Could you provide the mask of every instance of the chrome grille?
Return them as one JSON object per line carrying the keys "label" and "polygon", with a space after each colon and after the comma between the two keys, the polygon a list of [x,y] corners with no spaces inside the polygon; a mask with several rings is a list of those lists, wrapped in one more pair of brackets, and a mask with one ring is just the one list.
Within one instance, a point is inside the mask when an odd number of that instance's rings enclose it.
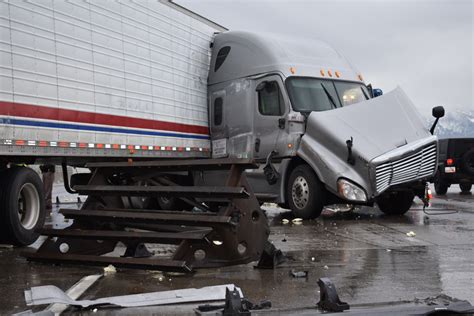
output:
{"label": "chrome grille", "polygon": [[376,167],[376,190],[379,194],[389,187],[394,185],[412,181],[418,179],[432,175],[434,173],[437,159],[437,147],[434,143],[411,155],[397,160],[384,163]]}

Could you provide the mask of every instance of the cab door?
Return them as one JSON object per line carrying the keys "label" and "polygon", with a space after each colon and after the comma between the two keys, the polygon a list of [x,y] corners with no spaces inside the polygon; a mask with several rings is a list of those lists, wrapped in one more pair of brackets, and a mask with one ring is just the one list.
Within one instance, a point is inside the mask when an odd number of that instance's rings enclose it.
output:
{"label": "cab door", "polygon": [[269,154],[273,151],[278,151],[277,156],[281,157],[288,156],[288,126],[287,117],[289,110],[289,104],[288,100],[281,77],[276,75],[272,75],[255,80],[255,96],[254,130],[255,138],[254,157],[259,160],[266,159]]}

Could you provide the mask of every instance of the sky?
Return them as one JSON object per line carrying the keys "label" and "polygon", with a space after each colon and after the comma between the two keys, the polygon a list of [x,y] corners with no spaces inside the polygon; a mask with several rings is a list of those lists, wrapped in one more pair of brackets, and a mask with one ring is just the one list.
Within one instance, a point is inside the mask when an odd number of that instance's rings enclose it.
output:
{"label": "sky", "polygon": [[244,30],[280,33],[284,35],[321,39],[329,43],[347,58],[362,74],[366,82],[387,92],[399,86],[404,90],[423,114],[429,116],[433,106],[443,105],[447,111],[462,110],[474,111],[474,38],[474,0],[399,0],[395,1],[357,0],[189,0],[174,0],[179,4],[199,14],[232,30]]}

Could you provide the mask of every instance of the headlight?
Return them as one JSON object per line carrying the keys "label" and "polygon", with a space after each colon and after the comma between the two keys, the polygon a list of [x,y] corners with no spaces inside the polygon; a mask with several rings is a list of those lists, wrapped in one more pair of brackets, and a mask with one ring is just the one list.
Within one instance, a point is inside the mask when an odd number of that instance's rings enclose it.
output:
{"label": "headlight", "polygon": [[365,192],[362,188],[355,184],[347,180],[343,179],[339,179],[337,182],[338,190],[339,194],[345,198],[349,200],[355,201],[359,201],[363,202],[367,201],[367,197]]}

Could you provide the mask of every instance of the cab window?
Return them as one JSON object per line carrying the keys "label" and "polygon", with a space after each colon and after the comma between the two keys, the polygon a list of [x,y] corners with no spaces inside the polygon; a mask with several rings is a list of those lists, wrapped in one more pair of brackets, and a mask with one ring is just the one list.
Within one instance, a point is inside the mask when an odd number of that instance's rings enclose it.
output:
{"label": "cab window", "polygon": [[273,116],[280,116],[284,114],[284,103],[282,95],[278,83],[275,81],[265,83],[265,87],[258,92],[258,107],[259,111],[262,115]]}

